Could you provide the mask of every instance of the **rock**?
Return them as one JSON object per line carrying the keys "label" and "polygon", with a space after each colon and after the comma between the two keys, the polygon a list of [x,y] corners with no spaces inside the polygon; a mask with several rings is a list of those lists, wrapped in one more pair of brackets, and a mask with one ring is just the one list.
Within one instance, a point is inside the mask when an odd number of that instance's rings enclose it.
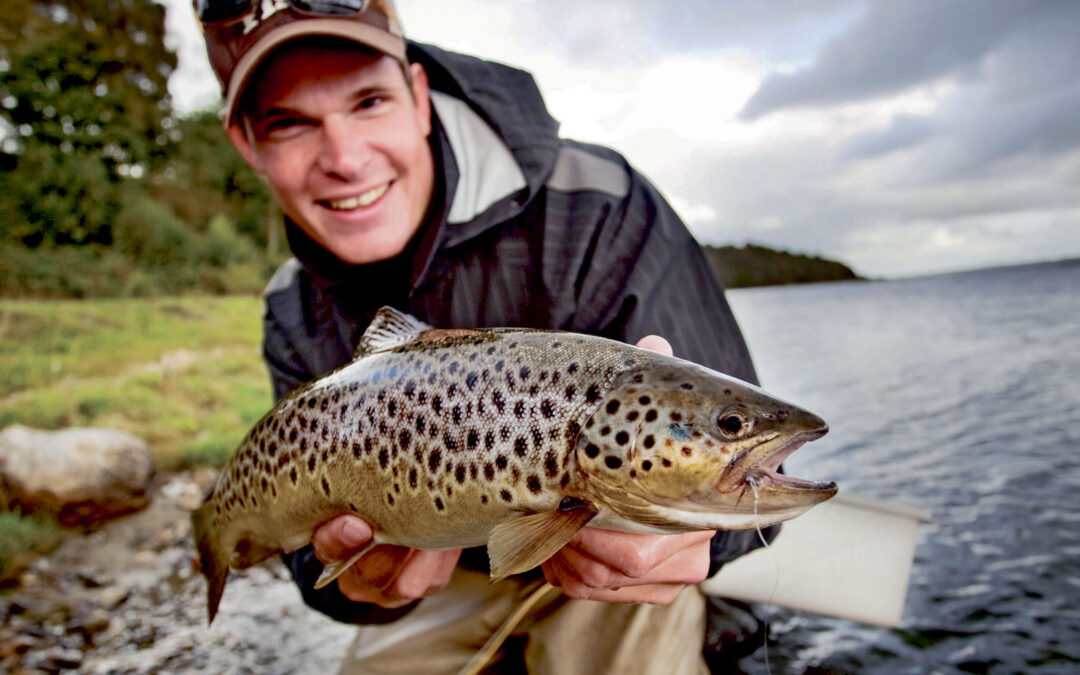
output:
{"label": "rock", "polygon": [[110,429],[76,428],[58,431],[40,431],[21,426],[13,426],[0,431],[0,508],[20,508],[24,513],[43,512],[55,516],[62,526],[87,527],[146,506],[153,468],[151,455],[144,441],[128,433]]}

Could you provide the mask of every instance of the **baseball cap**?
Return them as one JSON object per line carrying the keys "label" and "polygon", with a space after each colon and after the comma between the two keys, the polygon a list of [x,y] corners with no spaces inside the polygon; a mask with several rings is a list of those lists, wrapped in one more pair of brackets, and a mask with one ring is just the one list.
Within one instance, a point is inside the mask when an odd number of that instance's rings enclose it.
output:
{"label": "baseball cap", "polygon": [[392,0],[193,0],[195,12],[202,28],[210,63],[222,87],[224,98],[223,121],[226,128],[231,125],[244,88],[260,63],[276,48],[288,41],[305,36],[328,36],[348,39],[392,57],[407,67],[406,48],[402,27]]}

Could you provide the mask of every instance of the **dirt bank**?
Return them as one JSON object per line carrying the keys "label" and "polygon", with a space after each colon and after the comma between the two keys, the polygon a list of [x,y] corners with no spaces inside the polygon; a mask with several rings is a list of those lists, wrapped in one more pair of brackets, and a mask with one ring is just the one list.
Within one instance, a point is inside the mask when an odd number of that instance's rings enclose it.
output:
{"label": "dirt bank", "polygon": [[188,510],[197,505],[205,486],[213,480],[213,472],[202,470],[158,477],[149,508],[114,522],[90,534],[69,536],[52,555],[37,560],[23,576],[21,586],[0,593],[0,672],[22,673],[57,672],[74,669],[86,673],[334,673],[354,630],[307,609],[279,561],[232,576],[213,627],[206,627],[205,582],[193,568]]}

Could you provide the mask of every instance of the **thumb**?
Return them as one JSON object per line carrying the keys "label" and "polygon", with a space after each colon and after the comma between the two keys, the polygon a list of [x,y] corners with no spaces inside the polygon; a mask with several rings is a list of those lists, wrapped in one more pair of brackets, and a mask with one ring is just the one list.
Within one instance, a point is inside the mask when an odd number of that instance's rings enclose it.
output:
{"label": "thumb", "polygon": [[360,518],[352,515],[341,515],[330,520],[318,527],[313,534],[312,543],[316,556],[323,562],[333,561],[346,559],[349,555],[367,543],[373,537],[373,531],[370,525]]}

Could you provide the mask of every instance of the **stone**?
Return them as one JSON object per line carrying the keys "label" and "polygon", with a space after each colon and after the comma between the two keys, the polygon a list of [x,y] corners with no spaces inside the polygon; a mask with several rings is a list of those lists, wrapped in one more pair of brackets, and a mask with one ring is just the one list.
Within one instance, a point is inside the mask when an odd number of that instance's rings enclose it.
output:
{"label": "stone", "polygon": [[45,513],[55,516],[60,524],[69,527],[90,527],[124,514],[141,509],[149,503],[148,492],[153,472],[152,458],[145,442],[136,436],[119,430],[95,428],[75,428],[57,431],[43,431],[17,425],[0,430],[0,508],[19,508],[24,513]]}

